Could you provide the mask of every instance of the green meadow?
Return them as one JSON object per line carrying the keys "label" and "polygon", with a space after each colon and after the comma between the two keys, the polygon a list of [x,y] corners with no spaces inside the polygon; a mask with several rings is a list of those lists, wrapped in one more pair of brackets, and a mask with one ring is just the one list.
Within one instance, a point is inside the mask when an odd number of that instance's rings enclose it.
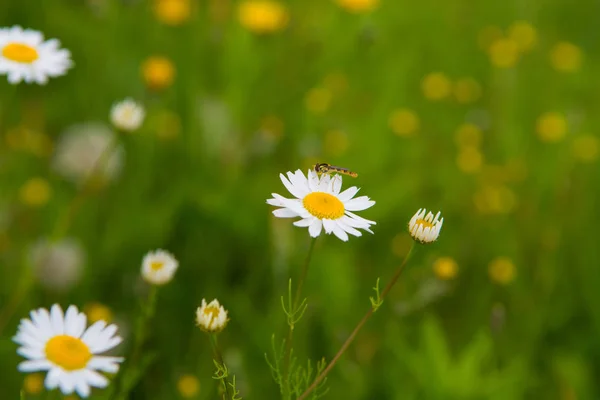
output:
{"label": "green meadow", "polygon": [[[98,319],[114,325],[123,341],[106,354],[124,358],[117,373],[101,372],[110,385],[92,390],[89,399],[214,399],[499,400],[538,399],[579,400],[600,398],[600,245],[594,226],[600,219],[600,72],[600,3],[591,0],[473,1],[313,0],[268,2],[220,0],[49,0],[37,2],[2,0],[0,10],[0,399],[74,399],[78,396],[44,388],[45,371],[21,373],[15,340],[20,321],[35,309],[74,305],[87,315],[88,325]],[[299,169],[306,175],[317,163],[327,163],[357,172],[358,177],[341,176],[342,190],[355,185],[376,204],[354,213],[377,224],[346,241],[322,230],[313,243],[307,228],[273,215],[272,193],[294,199],[279,176]],[[70,51],[71,67],[45,84],[9,82],[3,66],[11,55],[6,29],[16,25],[38,31]],[[155,287],[141,276],[142,261],[147,252],[164,248],[178,260],[172,280]],[[437,241],[422,244],[411,237],[408,223],[421,207],[445,218]],[[111,122],[111,107],[129,97],[145,108],[144,124],[130,133]],[[199,328],[195,313],[204,301],[218,300],[227,312],[228,324],[214,335]],[[314,393],[300,396],[338,352],[364,315],[375,309]],[[401,274],[385,298],[376,299],[402,266]]]}

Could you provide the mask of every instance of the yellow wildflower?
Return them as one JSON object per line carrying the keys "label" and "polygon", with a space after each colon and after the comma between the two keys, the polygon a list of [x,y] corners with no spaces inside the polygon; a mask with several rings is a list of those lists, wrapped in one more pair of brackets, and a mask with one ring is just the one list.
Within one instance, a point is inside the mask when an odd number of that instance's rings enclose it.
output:
{"label": "yellow wildflower", "polygon": [[155,0],[154,7],[154,13],[158,21],[167,25],[177,26],[182,24],[190,18],[191,12],[191,7],[190,0]]}
{"label": "yellow wildflower", "polygon": [[537,33],[535,29],[529,22],[525,21],[515,21],[508,29],[508,35],[510,39],[514,40],[518,47],[519,51],[526,52],[532,49],[536,45],[537,41]]}
{"label": "yellow wildflower", "polygon": [[252,32],[261,34],[270,33],[282,30],[287,26],[289,16],[287,8],[281,3],[269,0],[247,0],[240,4],[238,10],[238,15],[241,25]]}
{"label": "yellow wildflower", "polygon": [[585,163],[589,163],[593,162],[597,160],[600,152],[600,146],[599,141],[597,137],[589,134],[585,134],[574,139],[572,146],[572,154],[576,160]]}
{"label": "yellow wildflower", "polygon": [[557,70],[563,72],[573,72],[578,70],[582,63],[583,55],[581,49],[577,46],[571,43],[563,41],[556,44],[552,49],[550,53],[550,60],[553,67]]}
{"label": "yellow wildflower", "polygon": [[44,376],[40,373],[33,373],[25,376],[23,383],[23,390],[28,394],[32,395],[36,395],[41,393],[44,387]]}
{"label": "yellow wildflower", "polygon": [[336,3],[346,10],[350,12],[357,13],[364,13],[369,12],[377,8],[379,4],[379,0],[336,0]]}
{"label": "yellow wildflower", "polygon": [[50,197],[52,192],[51,188],[49,184],[46,180],[42,178],[36,177],[28,180],[21,188],[19,193],[21,201],[25,204],[32,207],[39,207],[45,205],[48,201]]}
{"label": "yellow wildflower", "polygon": [[422,84],[422,90],[424,95],[427,99],[432,101],[441,100],[445,98],[450,94],[451,90],[451,82],[445,74],[437,72],[431,73],[424,77]]}
{"label": "yellow wildflower", "polygon": [[448,280],[452,279],[457,276],[458,270],[458,265],[454,259],[450,257],[441,257],[436,259],[433,265],[433,269],[436,276],[440,279],[444,280]]}
{"label": "yellow wildflower", "polygon": [[332,98],[332,94],[330,90],[325,88],[318,87],[310,90],[307,94],[305,98],[305,104],[308,110],[316,114],[320,114],[325,112],[329,109],[331,102]]}
{"label": "yellow wildflower", "polygon": [[464,123],[458,127],[455,133],[455,143],[460,147],[479,147],[481,144],[483,135],[481,129],[477,125],[470,123]]}
{"label": "yellow wildflower", "polygon": [[185,374],[178,379],[177,384],[177,388],[180,394],[184,398],[192,398],[197,396],[200,390],[200,383],[196,376],[189,374]]}
{"label": "yellow wildflower", "polygon": [[491,279],[495,282],[500,284],[505,285],[513,281],[515,277],[516,273],[516,269],[514,264],[510,258],[504,257],[498,257],[490,262],[488,269],[489,275]]}
{"label": "yellow wildflower", "polygon": [[101,320],[109,323],[113,320],[113,315],[111,309],[107,306],[101,303],[97,302],[92,302],[85,306],[83,311],[86,315],[90,324]]}
{"label": "yellow wildflower", "polygon": [[557,112],[548,112],[543,114],[538,118],[536,126],[536,131],[540,139],[545,142],[557,142],[564,138],[567,132],[568,127],[567,122],[564,116]]}
{"label": "yellow wildflower", "polygon": [[392,131],[396,134],[400,136],[411,136],[419,130],[420,126],[420,121],[418,115],[410,109],[401,108],[394,111],[389,118],[389,125]]}
{"label": "yellow wildflower", "polygon": [[506,214],[511,212],[515,207],[517,203],[517,196],[510,188],[504,185],[494,184],[486,184],[474,194],[473,199],[477,211],[483,214]]}
{"label": "yellow wildflower", "polygon": [[143,78],[146,84],[150,89],[157,90],[165,89],[173,84],[175,73],[175,68],[172,62],[168,58],[160,56],[152,56],[144,61],[141,68]]}
{"label": "yellow wildflower", "polygon": [[480,170],[483,162],[483,156],[479,150],[475,147],[470,146],[466,146],[461,149],[456,160],[458,166],[461,171],[465,173],[474,173]]}
{"label": "yellow wildflower", "polygon": [[519,45],[515,40],[508,38],[502,38],[495,41],[489,48],[489,55],[491,63],[498,68],[508,68],[512,67],[517,63],[519,55]]}

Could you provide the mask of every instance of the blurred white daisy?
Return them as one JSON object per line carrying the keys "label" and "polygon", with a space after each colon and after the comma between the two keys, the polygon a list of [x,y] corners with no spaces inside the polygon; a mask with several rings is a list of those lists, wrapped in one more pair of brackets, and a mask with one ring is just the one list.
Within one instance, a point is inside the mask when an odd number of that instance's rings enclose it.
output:
{"label": "blurred white daisy", "polygon": [[211,333],[219,332],[223,330],[228,323],[227,312],[219,302],[215,299],[207,304],[203,298],[201,305],[196,312],[196,321],[198,326],[204,331]]}
{"label": "blurred white daisy", "polygon": [[50,241],[46,239],[42,239],[35,243],[29,250],[29,257],[34,275],[39,283],[43,286],[49,289],[62,292],[69,289],[79,282],[83,271],[83,266],[85,259],[85,254],[83,249],[79,243],[73,239],[64,239],[57,241]]}
{"label": "blurred white daisy", "polygon": [[328,234],[334,233],[340,240],[348,241],[348,233],[358,237],[362,235],[358,229],[362,229],[371,233],[370,226],[376,223],[356,215],[352,211],[362,211],[374,205],[375,201],[370,200],[367,196],[354,197],[359,189],[353,186],[340,193],[343,178],[339,175],[332,177],[327,173],[320,176],[313,170],[308,170],[308,178],[298,169],[295,173],[287,172],[287,179],[283,174],[279,174],[284,185],[296,199],[289,199],[273,193],[273,198],[266,200],[268,204],[282,208],[273,211],[274,216],[282,218],[291,218],[300,217],[302,220],[295,221],[294,225],[301,227],[308,227],[310,237],[318,237],[323,229]]}
{"label": "blurred white daisy", "polygon": [[145,116],[145,111],[142,105],[139,104],[130,98],[124,100],[113,105],[110,112],[110,118],[113,125],[118,129],[129,132],[137,130],[143,123]]}
{"label": "blurred white daisy", "polygon": [[169,252],[159,249],[158,250],[152,251],[146,254],[143,258],[141,272],[143,279],[152,284],[157,285],[162,285],[168,283],[173,277],[178,267],[178,261]]}
{"label": "blurred white daisy", "polygon": [[88,397],[92,387],[105,388],[108,384],[108,379],[97,371],[115,374],[124,358],[97,355],[113,348],[121,342],[121,338],[115,334],[117,330],[116,325],[108,325],[103,321],[98,321],[86,329],[86,317],[84,313],[79,312],[76,306],[70,305],[64,315],[60,305],[54,304],[49,311],[43,308],[31,311],[31,319],[22,319],[13,341],[20,345],[16,353],[28,359],[19,364],[18,369],[23,372],[48,371],[44,384],[48,390],[58,388],[65,395],[75,392],[81,397]]}
{"label": "blurred white daisy", "polygon": [[115,146],[116,135],[107,125],[99,123],[87,123],[70,126],[61,136],[56,146],[53,159],[53,167],[60,175],[73,182],[79,184],[86,182],[93,174],[102,179],[110,182],[118,176],[122,168],[124,156],[124,150],[122,146]]}
{"label": "blurred white daisy", "polygon": [[12,28],[0,28],[0,74],[7,74],[9,83],[17,84],[23,81],[30,83],[34,82],[43,85],[47,83],[49,77],[63,76],[72,65],[71,54],[67,49],[60,49],[60,43],[56,38],[45,41],[42,32],[28,29],[23,29],[19,26],[13,26]]}
{"label": "blurred white daisy", "polygon": [[424,243],[429,243],[434,241],[438,238],[443,222],[443,218],[439,219],[441,212],[438,212],[435,216],[430,212],[427,213],[426,209],[419,209],[409,222],[409,232],[414,239]]}

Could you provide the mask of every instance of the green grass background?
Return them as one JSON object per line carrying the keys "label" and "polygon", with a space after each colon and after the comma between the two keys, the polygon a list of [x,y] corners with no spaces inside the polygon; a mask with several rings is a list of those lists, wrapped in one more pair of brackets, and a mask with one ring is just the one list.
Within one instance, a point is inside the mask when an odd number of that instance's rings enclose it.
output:
{"label": "green grass background", "polygon": [[[402,260],[391,244],[420,206],[442,211],[446,222],[436,244],[419,247],[397,286],[329,376],[330,399],[600,399],[600,249],[595,229],[598,218],[598,164],[578,164],[571,156],[571,140],[581,133],[598,134],[600,95],[600,3],[591,0],[475,1],[384,1],[374,13],[353,16],[328,0],[287,1],[292,18],[286,31],[257,37],[240,26],[233,2],[229,18],[219,23],[209,19],[207,1],[196,2],[192,19],[181,27],[167,27],[156,22],[149,1],[107,1],[99,14],[83,2],[51,0],[39,2],[1,1],[0,26],[17,24],[39,30],[72,51],[75,68],[44,86],[22,84],[14,88],[0,78],[1,134],[20,126],[42,131],[55,141],[69,124],[107,120],[112,102],[130,96],[143,102],[150,115],[141,132],[120,138],[127,154],[124,171],[118,180],[84,202],[67,234],[81,240],[88,254],[82,283],[66,293],[56,294],[36,284],[17,308],[0,335],[0,398],[16,398],[24,376],[15,370],[20,358],[12,341],[19,319],[35,308],[99,301],[109,306],[122,324],[132,326],[141,300],[139,269],[143,254],[158,247],[170,250],[181,263],[175,279],[160,291],[156,316],[152,322],[147,351],[158,351],[158,358],[132,394],[132,399],[180,399],[175,383],[183,373],[196,374],[202,386],[197,399],[217,398],[209,340],[194,324],[194,313],[202,298],[219,298],[232,319],[219,340],[244,399],[277,399],[279,394],[264,360],[273,334],[285,335],[285,321],[279,298],[286,293],[288,278],[297,276],[310,241],[306,230],[273,218],[265,201],[272,192],[287,194],[277,175],[288,170],[308,169],[312,160],[322,160],[360,172],[351,183],[378,203],[360,215],[378,222],[374,233],[344,243],[332,236],[319,237],[305,290],[310,307],[295,332],[295,348],[301,359],[330,359],[367,309],[377,277],[385,283]],[[0,307],[4,308],[18,286],[28,245],[51,233],[59,216],[77,190],[50,170],[50,159],[12,150],[2,141],[0,152],[0,206],[11,215],[5,234],[9,243],[1,250]],[[479,214],[472,197],[491,178],[483,173],[466,174],[457,169],[454,130],[476,112],[489,116],[482,147],[486,165],[503,165],[515,160],[526,165],[526,179],[508,184],[518,202],[508,214]],[[496,69],[478,45],[478,33],[489,24],[505,28],[518,19],[529,21],[539,33],[538,45],[511,69]],[[461,105],[450,99],[434,103],[422,97],[422,77],[437,70],[454,79],[469,75],[482,84],[483,96],[475,104]],[[157,53],[173,59],[177,72],[174,85],[159,94],[146,91],[139,72],[142,60]],[[322,115],[308,112],[305,95],[333,72],[345,75],[349,86]],[[535,134],[536,119],[547,110],[578,116],[564,140],[554,144],[542,143]],[[561,39],[578,44],[585,57],[581,68],[575,73],[559,73],[550,66],[548,52]],[[48,179],[54,192],[48,204],[35,210],[18,202],[18,189],[33,175]],[[444,284],[444,293],[402,313],[439,284],[431,266],[438,256],[451,256],[459,263],[459,276]],[[421,117],[420,133],[408,139],[393,135],[387,117],[398,107],[409,107]],[[165,109],[180,116],[183,130],[175,140],[159,141],[152,118]],[[516,279],[505,287],[489,280],[488,263],[497,256],[509,256],[516,265]],[[271,148],[265,147],[258,132],[264,117],[277,116],[283,123],[283,137]],[[346,132],[350,147],[342,154],[324,146],[325,132],[335,129]],[[492,317],[499,304],[505,311],[504,318]]]}

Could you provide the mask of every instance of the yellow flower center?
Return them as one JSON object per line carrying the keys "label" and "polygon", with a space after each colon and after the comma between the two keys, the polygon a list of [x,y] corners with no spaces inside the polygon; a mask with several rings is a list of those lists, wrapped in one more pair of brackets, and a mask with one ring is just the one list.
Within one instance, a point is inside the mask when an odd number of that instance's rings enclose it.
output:
{"label": "yellow flower center", "polygon": [[319,219],[328,219],[333,220],[341,218],[344,214],[345,210],[344,205],[338,198],[328,193],[320,192],[313,192],[304,197],[303,201],[303,205],[308,212]]}
{"label": "yellow flower center", "polygon": [[417,219],[415,225],[422,225],[423,227],[423,229],[429,228],[433,228],[434,225],[431,223],[423,219]]}
{"label": "yellow flower center", "polygon": [[211,321],[217,318],[220,312],[219,308],[214,306],[209,306],[211,307],[206,307],[203,312],[204,312],[204,314],[209,316],[211,320]]}
{"label": "yellow flower center", "polygon": [[150,266],[151,270],[156,271],[158,271],[162,269],[164,265],[164,262],[160,261],[152,261],[150,264]]}
{"label": "yellow flower center", "polygon": [[38,53],[36,49],[28,45],[20,43],[10,43],[2,49],[2,53],[3,57],[16,62],[25,63],[31,64],[39,58]]}
{"label": "yellow flower center", "polygon": [[68,371],[79,370],[85,368],[88,362],[92,357],[89,347],[85,343],[79,339],[68,335],[59,335],[50,339],[45,346],[45,352],[48,360]]}

